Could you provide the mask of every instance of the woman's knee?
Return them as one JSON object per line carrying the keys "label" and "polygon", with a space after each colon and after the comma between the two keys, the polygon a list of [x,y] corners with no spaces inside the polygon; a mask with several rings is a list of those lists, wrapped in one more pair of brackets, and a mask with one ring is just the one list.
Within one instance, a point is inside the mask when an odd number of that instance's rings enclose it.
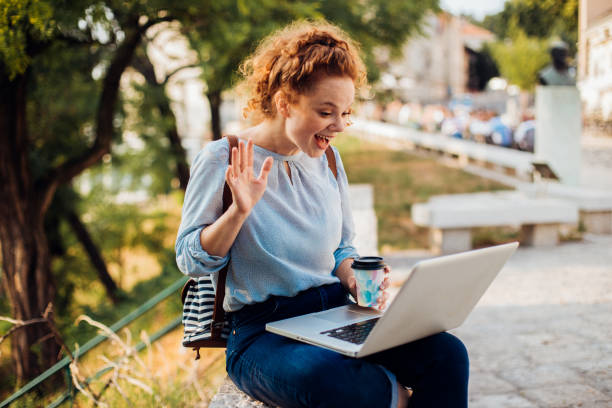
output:
{"label": "woman's knee", "polygon": [[367,362],[353,359],[349,359],[342,362],[336,361],[336,364],[324,366],[313,365],[300,373],[300,379],[305,388],[309,390],[309,398],[311,406],[330,407],[349,406],[354,408],[359,407],[389,407],[393,390],[396,384],[391,382],[383,369]]}
{"label": "woman's knee", "polygon": [[447,369],[451,369],[456,372],[459,373],[463,372],[466,377],[469,373],[469,358],[467,350],[464,344],[460,339],[449,333],[444,332],[435,336],[435,340],[437,343],[437,350],[436,354],[439,360],[440,364],[444,365]]}

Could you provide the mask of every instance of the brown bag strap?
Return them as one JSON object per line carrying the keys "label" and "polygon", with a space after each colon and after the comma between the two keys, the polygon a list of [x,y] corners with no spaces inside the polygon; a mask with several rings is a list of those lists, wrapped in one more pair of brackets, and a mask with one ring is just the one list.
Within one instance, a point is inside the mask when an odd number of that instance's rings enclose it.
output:
{"label": "brown bag strap", "polygon": [[[220,332],[223,328],[225,317],[223,306],[225,291],[225,287],[228,268],[229,263],[219,271],[217,285],[215,295],[215,301],[211,325],[211,339],[220,336]],[[223,214],[232,205],[232,197],[231,190],[227,182],[224,184],[223,197]],[[238,148],[238,138],[233,135],[226,135],[229,143],[229,151],[228,164],[232,165],[232,151],[234,147]]]}
{"label": "brown bag strap", "polygon": [[332,172],[335,178],[337,178],[337,174],[336,161],[335,155],[331,147],[332,146],[328,146],[325,152],[327,158],[328,164],[328,166]]}

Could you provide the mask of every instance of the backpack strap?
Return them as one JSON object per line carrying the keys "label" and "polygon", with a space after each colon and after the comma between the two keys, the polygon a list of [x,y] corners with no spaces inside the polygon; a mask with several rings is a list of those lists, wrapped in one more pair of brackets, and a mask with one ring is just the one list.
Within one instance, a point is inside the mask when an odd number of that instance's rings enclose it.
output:
{"label": "backpack strap", "polygon": [[[222,268],[219,272],[215,294],[215,301],[211,325],[211,338],[219,338],[224,325],[225,317],[223,306],[225,291],[225,286],[228,268],[229,264]],[[225,181],[223,193],[223,214],[232,205],[232,194],[228,184]],[[226,137],[229,143],[229,151],[228,164],[232,165],[232,151],[234,147],[238,148],[238,138],[233,135],[227,135]]]}
{"label": "backpack strap", "polygon": [[326,158],[327,156],[328,166],[332,172],[335,178],[337,178],[337,173],[336,160],[334,152],[330,145],[328,146],[325,152]]}

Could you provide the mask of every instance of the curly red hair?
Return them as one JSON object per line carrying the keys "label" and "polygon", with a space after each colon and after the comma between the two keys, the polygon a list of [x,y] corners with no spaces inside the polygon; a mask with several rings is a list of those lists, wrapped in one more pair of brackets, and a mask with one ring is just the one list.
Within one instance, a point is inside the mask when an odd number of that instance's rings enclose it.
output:
{"label": "curly red hair", "polygon": [[239,70],[244,77],[241,87],[250,96],[244,111],[245,117],[253,112],[259,119],[275,117],[276,113],[274,97],[278,91],[282,91],[289,98],[289,102],[293,102],[296,96],[307,93],[317,76],[323,74],[337,76],[349,76],[357,88],[366,84],[366,71],[365,66],[359,54],[359,46],[345,33],[339,28],[327,22],[298,21],[291,24],[264,39],[253,54],[244,61]]}

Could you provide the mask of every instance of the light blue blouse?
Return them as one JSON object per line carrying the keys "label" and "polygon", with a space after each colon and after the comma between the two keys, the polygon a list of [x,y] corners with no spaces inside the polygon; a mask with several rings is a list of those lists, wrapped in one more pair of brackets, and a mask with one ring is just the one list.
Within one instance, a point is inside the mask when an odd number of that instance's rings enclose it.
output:
{"label": "light blue blouse", "polygon": [[[312,158],[302,152],[288,157],[254,145],[254,174],[258,176],[265,157],[272,156],[274,161],[265,193],[246,220],[228,254],[224,257],[212,256],[202,249],[199,237],[202,229],[211,224],[222,215],[222,199],[225,171],[228,165],[229,143],[225,138],[207,144],[194,160],[184,202],[181,221],[175,247],[178,267],[184,274],[195,277],[211,274],[216,285],[218,271],[229,262],[224,303],[224,309],[229,312],[238,310],[247,304],[262,302],[272,295],[293,296],[306,289],[340,281],[333,273],[344,259],[358,256],[353,246],[354,228],[348,200],[348,181],[338,152],[334,148],[338,175],[336,179],[328,167],[326,156]],[[290,165],[291,179],[283,166],[284,160]]]}

